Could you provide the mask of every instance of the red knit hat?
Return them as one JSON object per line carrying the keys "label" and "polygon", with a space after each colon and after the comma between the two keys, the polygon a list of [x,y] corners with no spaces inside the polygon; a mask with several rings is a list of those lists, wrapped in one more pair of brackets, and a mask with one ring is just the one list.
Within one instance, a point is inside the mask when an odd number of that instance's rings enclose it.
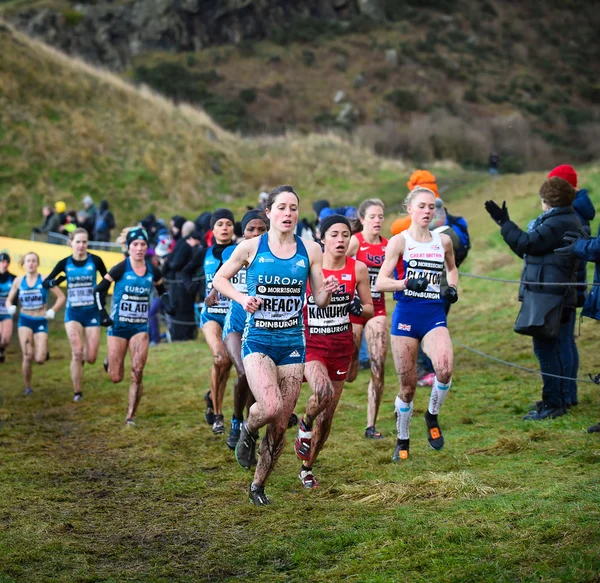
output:
{"label": "red knit hat", "polygon": [[577,186],[577,174],[575,170],[572,166],[565,164],[555,167],[549,174],[547,178],[557,177],[561,178],[565,180],[571,184],[576,190]]}

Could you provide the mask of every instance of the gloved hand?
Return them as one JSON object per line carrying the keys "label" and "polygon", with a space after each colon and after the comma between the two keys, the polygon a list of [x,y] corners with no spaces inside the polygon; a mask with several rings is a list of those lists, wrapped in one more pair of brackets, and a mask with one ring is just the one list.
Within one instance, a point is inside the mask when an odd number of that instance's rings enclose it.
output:
{"label": "gloved hand", "polygon": [[58,286],[65,281],[66,281],[66,277],[64,276],[59,276],[59,277],[51,280],[45,279],[42,283],[42,287],[46,289],[49,289]]}
{"label": "gloved hand", "polygon": [[100,325],[103,327],[109,327],[113,325],[113,321],[110,317],[105,308],[100,309]]}
{"label": "gloved hand", "polygon": [[582,228],[577,231],[566,231],[563,237],[563,240],[566,245],[562,247],[558,248],[554,250],[555,253],[564,256],[568,256],[572,255],[574,251],[574,247],[575,243],[579,240],[585,240],[590,239],[590,235]]}
{"label": "gloved hand", "polygon": [[14,316],[17,310],[17,306],[15,305],[11,305],[6,307],[7,311],[10,316]]}
{"label": "gloved hand", "polygon": [[443,294],[444,299],[448,301],[451,304],[455,304],[458,300],[458,296],[457,289],[453,286],[449,286],[445,291]]}
{"label": "gloved hand", "polygon": [[509,216],[505,201],[503,201],[502,207],[499,207],[494,201],[490,200],[485,202],[485,206],[486,210],[497,224],[501,226],[505,223],[509,221]]}
{"label": "gloved hand", "polygon": [[53,320],[55,317],[55,311],[52,309],[48,309],[45,314],[45,318],[48,320]]}
{"label": "gloved hand", "polygon": [[349,305],[349,312],[353,315],[357,316],[361,316],[363,311],[363,307],[359,297],[355,296]]}
{"label": "gloved hand", "polygon": [[164,311],[167,315],[174,316],[176,313],[175,307],[170,303],[170,299],[168,293],[164,293],[160,298],[161,306],[163,307]]}
{"label": "gloved hand", "polygon": [[405,289],[416,292],[422,292],[426,291],[429,283],[427,278],[423,277],[418,278],[404,279],[404,285]]}

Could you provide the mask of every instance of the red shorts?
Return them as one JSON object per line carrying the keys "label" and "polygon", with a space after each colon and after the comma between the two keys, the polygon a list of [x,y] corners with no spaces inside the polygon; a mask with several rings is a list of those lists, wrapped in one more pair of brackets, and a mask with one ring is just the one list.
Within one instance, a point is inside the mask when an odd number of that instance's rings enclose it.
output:
{"label": "red shorts", "polygon": [[306,363],[313,361],[318,361],[324,364],[327,370],[329,378],[333,381],[342,381],[346,379],[352,356],[353,355],[341,356],[331,356],[324,354],[320,351],[319,352],[313,351],[307,346],[306,353]]}

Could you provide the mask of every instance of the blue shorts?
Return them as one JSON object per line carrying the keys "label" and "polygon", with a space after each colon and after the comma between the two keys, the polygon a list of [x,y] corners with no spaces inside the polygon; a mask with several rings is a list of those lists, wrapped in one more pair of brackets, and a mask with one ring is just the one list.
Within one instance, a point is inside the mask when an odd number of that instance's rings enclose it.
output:
{"label": "blue shorts", "polygon": [[268,344],[252,340],[247,338],[242,340],[242,359],[253,353],[259,353],[264,354],[270,358],[277,366],[282,366],[290,364],[304,364],[306,357],[306,349],[304,341],[304,335],[293,346],[286,346],[274,345],[274,343]]}
{"label": "blue shorts", "polygon": [[43,317],[32,317],[21,313],[19,316],[18,325],[19,328],[24,327],[30,328],[34,333],[48,333],[48,321]]}
{"label": "blue shorts", "polygon": [[128,341],[134,336],[141,333],[149,333],[148,325],[136,325],[134,326],[130,326],[126,328],[120,327],[109,327],[107,334],[109,336],[122,338]]}
{"label": "blue shorts", "polygon": [[232,306],[229,310],[225,318],[222,336],[223,340],[231,333],[235,332],[243,334],[245,325],[247,312],[237,303],[232,303]]}
{"label": "blue shorts", "polygon": [[76,321],[82,325],[82,327],[98,327],[100,324],[100,316],[99,311],[94,305],[90,308],[67,308],[66,310],[64,322]]}
{"label": "blue shorts", "polygon": [[435,328],[440,327],[447,327],[447,322],[443,303],[410,303],[398,302],[392,316],[391,335],[414,338],[420,341],[429,332]]}
{"label": "blue shorts", "polygon": [[211,321],[217,322],[223,329],[225,321],[226,314],[215,314],[207,312],[205,308],[201,313],[200,320],[200,328],[204,327],[205,324]]}
{"label": "blue shorts", "polygon": [[12,316],[7,314],[2,314],[4,315],[0,315],[0,322],[3,321],[7,320],[12,319]]}

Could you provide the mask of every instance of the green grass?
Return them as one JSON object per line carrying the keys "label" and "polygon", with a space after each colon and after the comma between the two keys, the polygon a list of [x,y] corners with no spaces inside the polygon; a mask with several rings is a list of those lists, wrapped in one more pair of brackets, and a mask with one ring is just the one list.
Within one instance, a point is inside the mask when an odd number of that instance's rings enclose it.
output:
{"label": "green grass", "polygon": [[[34,396],[26,399],[22,394],[18,348],[13,342],[2,370],[0,509],[0,582],[13,581],[256,581],[479,582],[594,582],[600,569],[600,480],[600,439],[584,430],[599,419],[598,386],[580,383],[580,406],[557,420],[538,423],[520,420],[529,405],[540,396],[540,378],[494,363],[456,347],[454,384],[440,416],[447,446],[438,453],[428,447],[422,417],[430,397],[427,388],[416,391],[410,461],[397,465],[390,463],[394,442],[393,402],[397,386],[390,355],[387,362],[385,394],[378,425],[387,439],[369,443],[361,436],[365,426],[367,372],[345,388],[329,441],[314,470],[322,488],[304,492],[296,476],[300,467],[292,449],[293,430],[288,432],[288,444],[266,488],[274,506],[259,510],[248,504],[246,492],[252,476],[239,467],[221,437],[215,437],[204,422],[202,396],[207,387],[210,358],[203,340],[151,349],[136,430],[124,428],[127,384],[111,385],[100,364],[105,352],[104,340],[98,364],[85,367],[84,401],[71,403],[68,344],[60,323],[53,323],[50,336],[51,361],[34,371]],[[490,179],[475,175],[453,194],[452,211],[469,217],[474,247],[463,270],[496,276],[518,277],[520,261],[509,252],[483,208],[484,198],[507,199],[510,215],[522,225],[539,212],[539,175]],[[514,335],[512,326],[517,310],[515,285],[462,278],[459,303],[450,312],[450,327],[453,337],[484,352],[535,369],[530,339]],[[581,356],[580,376],[599,371],[600,332],[597,323],[585,319],[578,342]],[[580,169],[580,182],[591,187],[600,185],[598,167]],[[231,382],[226,395],[226,418],[232,413]],[[300,412],[309,392],[305,384],[296,412]]]}

